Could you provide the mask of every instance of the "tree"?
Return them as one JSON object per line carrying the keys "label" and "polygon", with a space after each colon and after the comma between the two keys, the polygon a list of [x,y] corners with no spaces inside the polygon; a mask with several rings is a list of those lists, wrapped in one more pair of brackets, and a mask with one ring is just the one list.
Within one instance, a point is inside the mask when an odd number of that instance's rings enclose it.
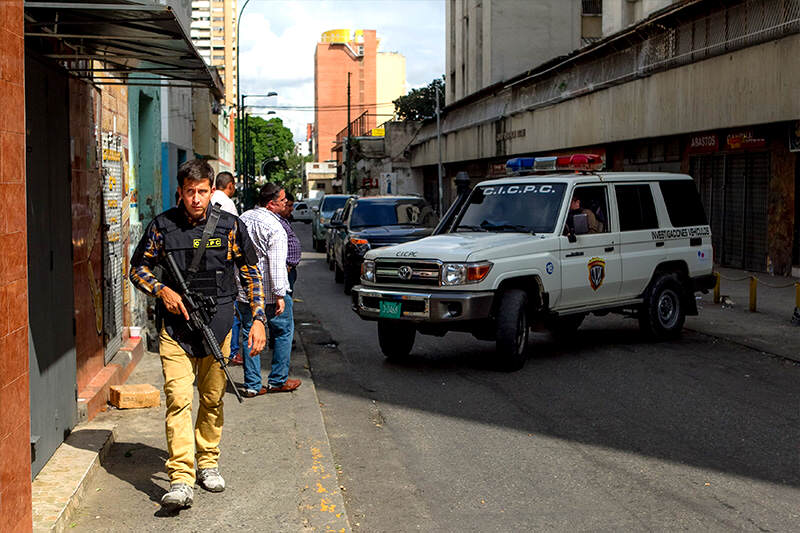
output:
{"label": "tree", "polygon": [[444,107],[444,90],[445,88],[444,77],[434,79],[431,83],[424,87],[417,89],[413,89],[406,95],[400,97],[393,101],[398,118],[402,121],[411,121],[424,120],[435,116],[437,87],[440,94],[440,106]]}
{"label": "tree", "polygon": [[249,116],[247,120],[249,133],[250,146],[256,173],[261,173],[262,168],[270,181],[277,181],[283,178],[287,167],[287,159],[294,151],[294,143],[291,131],[284,126],[281,118],[273,118],[266,120],[260,117]]}

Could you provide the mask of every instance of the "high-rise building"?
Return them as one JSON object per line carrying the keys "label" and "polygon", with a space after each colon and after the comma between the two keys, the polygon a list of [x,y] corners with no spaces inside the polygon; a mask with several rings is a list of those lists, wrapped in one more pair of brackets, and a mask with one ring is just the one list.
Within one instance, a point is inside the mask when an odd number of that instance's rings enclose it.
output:
{"label": "high-rise building", "polygon": [[315,53],[315,120],[313,132],[313,154],[317,162],[335,159],[333,149],[337,134],[347,127],[347,97],[348,74],[350,75],[350,121],[354,120],[367,111],[362,126],[367,129],[374,128],[379,124],[390,119],[394,109],[390,102],[405,93],[405,59],[401,54],[378,52],[379,42],[375,30],[359,30],[340,29],[324,32]]}
{"label": "high-rise building", "polygon": [[225,105],[233,107],[236,103],[236,84],[238,73],[236,69],[236,57],[238,52],[236,48],[236,14],[237,4],[236,0],[192,0],[192,9],[191,37],[200,54],[209,66],[216,66],[225,88]]}

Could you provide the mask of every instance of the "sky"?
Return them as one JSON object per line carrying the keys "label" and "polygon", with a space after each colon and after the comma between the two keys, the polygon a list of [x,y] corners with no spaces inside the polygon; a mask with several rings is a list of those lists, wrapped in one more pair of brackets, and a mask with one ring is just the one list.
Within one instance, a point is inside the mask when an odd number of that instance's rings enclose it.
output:
{"label": "sky", "polygon": [[[401,53],[406,57],[407,85],[409,89],[423,86],[445,73],[445,4],[443,0],[250,0],[241,18],[240,27],[240,46],[241,94],[266,94],[271,91],[277,92],[279,96],[266,99],[247,98],[246,104],[256,104],[286,106],[313,106],[314,94],[314,52],[323,32],[332,29],[375,29],[381,42],[379,51]],[[305,140],[306,123],[313,122],[313,111],[278,110],[276,115],[292,130],[296,141]],[[239,0],[239,9],[244,4],[244,0]]]}

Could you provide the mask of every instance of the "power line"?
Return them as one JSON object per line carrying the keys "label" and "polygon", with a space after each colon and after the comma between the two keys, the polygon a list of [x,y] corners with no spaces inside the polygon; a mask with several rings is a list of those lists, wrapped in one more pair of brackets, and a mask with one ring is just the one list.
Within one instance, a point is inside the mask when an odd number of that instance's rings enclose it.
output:
{"label": "power line", "polygon": [[[290,106],[280,105],[246,105],[247,108],[263,108],[281,110],[295,110],[312,111],[335,110],[347,110],[347,104],[336,105],[321,106],[307,105]],[[385,102],[381,103],[352,104],[351,108],[375,107],[393,105],[393,102]]]}

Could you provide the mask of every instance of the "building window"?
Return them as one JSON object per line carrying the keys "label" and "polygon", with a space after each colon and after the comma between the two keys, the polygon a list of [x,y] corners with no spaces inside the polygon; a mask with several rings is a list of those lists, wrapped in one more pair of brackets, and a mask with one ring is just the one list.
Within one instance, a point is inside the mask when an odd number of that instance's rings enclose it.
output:
{"label": "building window", "polygon": [[582,0],[582,15],[602,15],[602,0]]}
{"label": "building window", "polygon": [[213,22],[224,22],[224,17],[214,17],[212,18]]}

